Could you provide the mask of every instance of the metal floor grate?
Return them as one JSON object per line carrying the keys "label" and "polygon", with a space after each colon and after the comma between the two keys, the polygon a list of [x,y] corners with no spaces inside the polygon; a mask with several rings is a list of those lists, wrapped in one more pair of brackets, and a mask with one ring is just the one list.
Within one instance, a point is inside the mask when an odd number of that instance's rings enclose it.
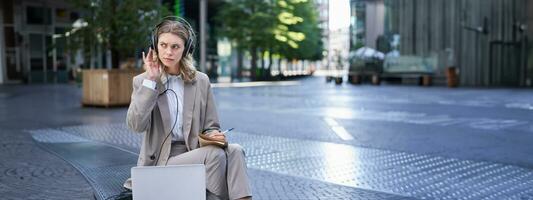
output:
{"label": "metal floor grate", "polygon": [[68,162],[78,170],[87,180],[94,190],[96,199],[106,199],[121,192],[123,183],[130,175],[130,170],[135,164],[137,159],[137,155],[113,147],[104,143],[90,141],[86,139],[79,139],[79,137],[73,135],[67,136],[68,134],[58,130],[48,129],[38,130],[30,131],[33,137],[43,149],[47,150]]}
{"label": "metal floor grate", "polygon": [[[246,149],[248,166],[252,169],[270,172],[337,184],[354,188],[359,188],[386,193],[425,199],[515,199],[520,200],[533,199],[533,170],[510,165],[496,163],[465,160],[428,155],[358,147],[341,144],[248,134],[239,132],[234,132],[228,136],[230,142],[239,143]],[[86,126],[66,127],[61,130],[75,136],[128,148],[138,151],[141,135],[128,131],[124,125],[118,124],[99,126]]]}
{"label": "metal floor grate", "polygon": [[495,163],[464,160],[434,156],[367,148],[363,148],[340,144],[273,137],[253,135],[242,133],[233,133],[231,137],[232,141],[242,144],[248,150],[248,167],[331,182],[348,186],[420,198],[451,199],[533,199],[533,170],[519,167]]}

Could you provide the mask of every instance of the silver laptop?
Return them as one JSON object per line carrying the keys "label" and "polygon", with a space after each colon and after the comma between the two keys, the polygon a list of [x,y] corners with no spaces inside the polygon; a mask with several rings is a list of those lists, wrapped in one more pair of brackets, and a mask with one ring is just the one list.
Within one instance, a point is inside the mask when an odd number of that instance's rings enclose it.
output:
{"label": "silver laptop", "polygon": [[135,167],[131,168],[133,200],[151,200],[155,199],[162,200],[174,200],[178,199],[197,200],[205,200],[206,196],[206,187],[205,166],[202,164],[194,164],[190,165],[160,166],[153,166]]}

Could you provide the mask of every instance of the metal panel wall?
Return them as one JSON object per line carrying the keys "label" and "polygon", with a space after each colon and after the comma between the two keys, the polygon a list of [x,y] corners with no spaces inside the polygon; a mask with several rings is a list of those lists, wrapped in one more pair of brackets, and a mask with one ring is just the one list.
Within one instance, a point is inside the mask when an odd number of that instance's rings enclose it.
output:
{"label": "metal panel wall", "polygon": [[[454,51],[455,64],[460,70],[461,85],[474,86],[518,86],[526,84],[527,48],[527,39],[525,25],[528,21],[527,14],[527,0],[400,0],[388,0],[386,4],[392,16],[398,16],[397,26],[393,25],[390,31],[401,34],[401,53],[405,55],[414,55],[427,56],[433,54],[439,54],[449,49]],[[393,24],[396,20],[391,20]]]}

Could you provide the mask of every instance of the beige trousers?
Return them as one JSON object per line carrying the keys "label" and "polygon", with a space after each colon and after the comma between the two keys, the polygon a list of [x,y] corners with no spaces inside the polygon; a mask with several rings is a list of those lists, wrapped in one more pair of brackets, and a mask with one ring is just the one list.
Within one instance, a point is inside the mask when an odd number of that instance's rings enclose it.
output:
{"label": "beige trousers", "polygon": [[171,147],[171,153],[167,165],[196,164],[204,164],[206,168],[206,187],[209,192],[215,194],[217,198],[222,199],[236,199],[251,196],[251,186],[248,179],[244,150],[239,144],[230,144],[225,150],[214,146],[207,146],[192,150],[187,152],[186,145],[179,143],[173,143]]}

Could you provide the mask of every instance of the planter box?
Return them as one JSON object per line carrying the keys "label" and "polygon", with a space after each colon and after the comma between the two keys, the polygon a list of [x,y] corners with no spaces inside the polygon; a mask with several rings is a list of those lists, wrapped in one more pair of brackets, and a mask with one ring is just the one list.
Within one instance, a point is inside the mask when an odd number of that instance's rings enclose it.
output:
{"label": "planter box", "polygon": [[133,77],[143,72],[142,70],[128,70],[110,69],[112,70],[104,69],[97,69],[95,70],[83,70],[83,93],[82,104],[85,106],[125,106],[129,105],[132,91],[133,89],[132,83]]}

